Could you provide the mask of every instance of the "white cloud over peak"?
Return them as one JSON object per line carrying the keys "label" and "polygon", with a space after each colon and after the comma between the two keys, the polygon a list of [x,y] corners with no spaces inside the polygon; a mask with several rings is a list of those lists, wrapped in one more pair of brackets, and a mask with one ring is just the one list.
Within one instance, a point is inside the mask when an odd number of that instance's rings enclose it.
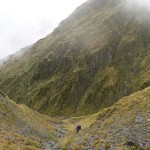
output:
{"label": "white cloud over peak", "polygon": [[0,59],[8,55],[13,53],[19,49],[30,44],[35,42],[39,39],[45,36],[51,32],[56,27],[60,21],[66,18],[75,8],[87,0],[62,0],[64,1],[58,0],[0,0]]}

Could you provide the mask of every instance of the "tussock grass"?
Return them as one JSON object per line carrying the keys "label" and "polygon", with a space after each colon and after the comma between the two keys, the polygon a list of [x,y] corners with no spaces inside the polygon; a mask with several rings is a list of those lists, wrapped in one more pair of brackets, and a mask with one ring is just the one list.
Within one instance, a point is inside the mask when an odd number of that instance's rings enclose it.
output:
{"label": "tussock grass", "polygon": [[[87,116],[79,117],[75,117],[68,119],[64,120],[64,125],[65,129],[69,132],[64,136],[68,139],[72,134],[73,139],[72,140],[68,142],[71,148],[80,149],[84,149],[84,145],[87,143],[86,139],[92,137],[94,138],[91,144],[91,147],[95,149],[99,149],[99,147],[102,147],[109,150],[112,145],[114,146],[116,150],[125,150],[124,143],[130,140],[130,136],[133,136],[132,138],[136,138],[134,136],[137,135],[144,136],[141,138],[148,138],[148,133],[147,135],[148,129],[146,132],[146,128],[141,130],[140,132],[141,125],[146,127],[149,126],[149,122],[146,120],[150,117],[149,112],[150,114],[150,87],[135,93],[129,96],[124,97],[117,102],[117,103],[110,107],[103,110],[96,114]],[[84,128],[76,134],[75,129],[76,125],[80,125]],[[136,118],[140,115],[143,119],[141,123],[136,123]],[[126,129],[131,128],[129,132],[129,133],[125,132],[122,133],[122,130],[128,128]],[[148,142],[146,146],[145,144],[145,150],[150,144]],[[141,149],[139,148],[138,143],[134,143],[137,145],[138,149]],[[143,131],[144,129],[146,133],[139,133]],[[137,129],[139,125],[139,131]],[[133,132],[132,135],[130,132]]]}
{"label": "tussock grass", "polygon": [[67,145],[69,145],[74,139],[74,137],[72,136],[67,136],[65,137],[64,137],[60,143],[61,148],[63,149],[67,149]]}
{"label": "tussock grass", "polygon": [[26,149],[33,150],[40,149],[41,147],[41,142],[45,140],[49,140],[49,135],[51,135],[51,139],[50,140],[54,141],[56,135],[55,128],[54,124],[59,122],[61,122],[56,119],[53,119],[47,116],[41,114],[28,108],[27,106],[23,105],[19,105],[12,101],[6,96],[4,98],[2,94],[0,94],[0,117],[1,121],[0,126],[0,146],[1,150],[19,150]]}
{"label": "tussock grass", "polygon": [[39,112],[53,116],[81,116],[98,112],[103,109],[112,105],[126,94],[127,95],[150,86],[149,68],[150,58],[150,43],[149,45],[150,38],[149,23],[146,23],[144,19],[149,18],[149,14],[135,16],[134,8],[124,9],[125,1],[102,1],[103,5],[101,5],[97,0],[89,3],[88,2],[79,8],[56,28],[53,33],[40,40],[30,47],[28,51],[24,55],[2,67],[0,70],[0,88],[9,95],[12,99],[18,103],[23,103]]}

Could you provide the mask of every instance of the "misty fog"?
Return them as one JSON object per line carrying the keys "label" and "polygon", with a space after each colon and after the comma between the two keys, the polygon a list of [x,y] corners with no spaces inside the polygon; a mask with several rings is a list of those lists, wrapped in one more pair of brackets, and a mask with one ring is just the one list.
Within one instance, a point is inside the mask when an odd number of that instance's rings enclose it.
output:
{"label": "misty fog", "polygon": [[[15,52],[21,48],[31,44],[50,33],[57,25],[58,27],[59,22],[67,17],[75,8],[87,0],[66,0],[62,1],[56,0],[43,0],[45,1],[40,0],[36,1],[37,0],[15,0],[11,1],[7,0],[3,1],[4,0],[0,0],[1,3],[0,8],[0,42],[1,40],[0,47],[0,59]],[[126,0],[128,5],[130,6],[134,6],[150,10],[150,1],[148,0]]]}
{"label": "misty fog", "polygon": [[42,38],[51,32],[57,25],[58,27],[59,22],[67,17],[73,10],[87,0],[62,0],[64,1],[56,0],[24,0],[12,0],[14,1],[6,0],[0,0],[0,42],[0,60],[8,55],[12,54],[19,50],[21,48],[31,44]]}
{"label": "misty fog", "polygon": [[147,10],[145,11],[150,11],[150,1],[148,0],[126,0],[128,6],[130,6],[134,9],[137,8],[143,10],[140,12],[142,13],[142,11],[143,11]]}

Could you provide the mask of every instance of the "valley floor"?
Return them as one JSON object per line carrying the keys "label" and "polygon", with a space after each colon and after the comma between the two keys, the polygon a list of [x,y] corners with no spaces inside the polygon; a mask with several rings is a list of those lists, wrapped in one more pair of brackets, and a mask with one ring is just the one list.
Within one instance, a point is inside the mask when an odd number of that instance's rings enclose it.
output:
{"label": "valley floor", "polygon": [[[65,133],[59,140],[59,144],[60,148],[70,150],[109,150],[107,149],[116,150],[150,150],[150,87],[144,90],[123,98],[117,103],[111,107],[103,110],[96,114],[82,117],[76,117],[65,120],[63,120],[63,132]],[[77,133],[75,131],[76,125],[81,125],[82,130]]]}

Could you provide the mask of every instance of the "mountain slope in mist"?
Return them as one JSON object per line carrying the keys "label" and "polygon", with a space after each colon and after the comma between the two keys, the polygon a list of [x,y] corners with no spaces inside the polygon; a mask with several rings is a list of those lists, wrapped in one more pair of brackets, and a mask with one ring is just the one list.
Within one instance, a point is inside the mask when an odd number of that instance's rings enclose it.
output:
{"label": "mountain slope in mist", "polygon": [[20,57],[26,53],[26,52],[30,50],[30,48],[32,45],[28,46],[27,46],[21,49],[14,54],[8,56],[0,60],[0,67],[1,67],[14,61],[18,61],[16,60],[20,59]]}
{"label": "mountain slope in mist", "polygon": [[138,8],[127,5],[125,0],[89,0],[89,1],[80,6],[65,20],[60,23],[59,27],[54,30],[51,34],[35,43],[18,61],[14,61],[3,67],[0,71],[0,89],[7,93],[8,95],[18,103],[23,103],[34,109],[46,114],[53,115],[62,115],[66,116],[71,115],[81,115],[90,114],[98,111],[113,104],[125,95],[127,95],[150,86],[149,66],[150,60],[150,47],[149,43],[150,39],[150,31],[148,18],[149,16],[149,12],[144,12],[141,14]]}

